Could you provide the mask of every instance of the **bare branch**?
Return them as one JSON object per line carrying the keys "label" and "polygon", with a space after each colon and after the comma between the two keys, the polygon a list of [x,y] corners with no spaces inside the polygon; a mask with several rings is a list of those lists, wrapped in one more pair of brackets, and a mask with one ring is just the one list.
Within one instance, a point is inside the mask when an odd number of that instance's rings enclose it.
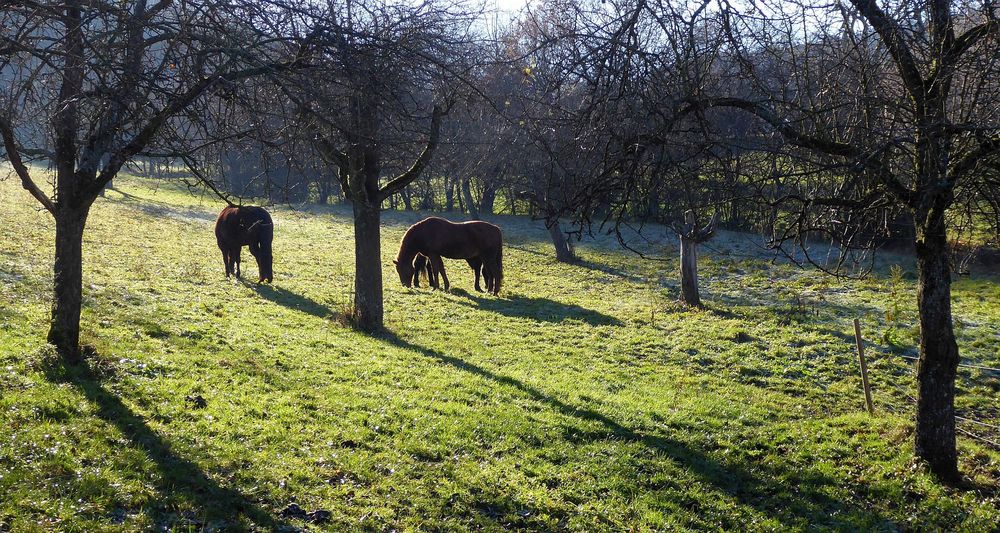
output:
{"label": "bare branch", "polygon": [[439,105],[435,105],[432,114],[429,137],[425,147],[411,167],[403,173],[391,179],[380,189],[379,193],[380,201],[388,197],[397,192],[410,183],[420,175],[429,163],[437,146],[439,141],[440,127],[442,118],[445,113],[444,109]]}
{"label": "bare branch", "polygon": [[51,199],[41,191],[41,190],[34,182],[31,177],[28,169],[21,158],[15,138],[13,129],[10,123],[4,118],[0,116],[0,136],[2,136],[7,157],[21,181],[22,187],[26,190],[50,213],[55,214],[55,207]]}

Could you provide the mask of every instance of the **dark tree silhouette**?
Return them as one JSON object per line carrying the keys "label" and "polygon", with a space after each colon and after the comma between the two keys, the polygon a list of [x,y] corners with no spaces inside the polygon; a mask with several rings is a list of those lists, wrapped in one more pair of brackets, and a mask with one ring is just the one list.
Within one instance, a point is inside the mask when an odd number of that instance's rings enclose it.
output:
{"label": "dark tree silhouette", "polygon": [[[79,344],[83,270],[82,257],[83,234],[92,203],[125,165],[149,146],[169,123],[200,98],[239,81],[290,67],[292,60],[281,45],[282,12],[250,1],[205,2],[93,1],[67,0],[58,2],[4,2],[0,7],[0,49],[0,69],[4,77],[0,106],[0,132],[7,157],[25,189],[55,220],[54,290],[48,339],[68,362],[76,362],[82,357]],[[43,169],[31,166],[32,161],[47,161],[55,171],[48,188],[42,179]]]}

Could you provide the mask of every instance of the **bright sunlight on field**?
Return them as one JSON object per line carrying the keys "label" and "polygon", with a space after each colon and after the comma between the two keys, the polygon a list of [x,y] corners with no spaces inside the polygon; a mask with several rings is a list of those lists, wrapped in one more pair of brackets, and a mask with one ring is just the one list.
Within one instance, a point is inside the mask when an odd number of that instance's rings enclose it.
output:
{"label": "bright sunlight on field", "polygon": [[[669,262],[644,261],[603,241],[582,244],[578,265],[556,263],[543,226],[525,218],[492,217],[505,230],[505,286],[499,299],[472,291],[472,274],[463,261],[448,261],[452,292],[401,288],[390,263],[404,229],[422,215],[386,212],[383,233],[387,333],[370,336],[349,329],[340,318],[352,299],[353,247],[349,207],[275,208],[274,285],[226,281],[211,225],[222,205],[169,183],[126,178],[94,206],[85,236],[83,330],[88,364],[67,370],[45,344],[51,286],[52,222],[12,180],[0,181],[0,422],[0,531],[229,530],[448,530],[526,528],[537,530],[612,531],[690,528],[739,530],[864,529],[991,530],[1000,522],[1000,453],[961,434],[960,467],[973,484],[955,488],[939,484],[913,460],[911,363],[916,335],[912,267],[905,258],[886,257],[878,275],[863,281],[844,281],[762,258],[744,257],[738,237],[725,238],[701,259],[705,310],[678,305],[673,244],[660,248]],[[963,362],[1000,367],[1000,279],[978,275],[955,284],[955,314]],[[999,374],[962,369],[957,400],[960,415],[998,425]],[[872,372],[876,417],[865,414],[850,321],[861,317]],[[245,277],[256,280],[254,260],[244,254]],[[293,502],[314,515],[288,513]],[[990,429],[958,425],[984,436]],[[894,279],[887,266],[901,264]]]}

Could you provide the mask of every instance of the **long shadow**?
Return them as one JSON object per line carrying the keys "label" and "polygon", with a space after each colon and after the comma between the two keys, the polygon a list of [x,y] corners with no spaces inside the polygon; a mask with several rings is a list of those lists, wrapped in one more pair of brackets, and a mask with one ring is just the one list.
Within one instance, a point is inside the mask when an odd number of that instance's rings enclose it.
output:
{"label": "long shadow", "polygon": [[604,264],[584,259],[579,259],[571,264],[588,269],[597,271],[620,278],[627,281],[639,283],[648,283],[648,280],[620,269]]}
{"label": "long shadow", "polygon": [[105,196],[105,201],[121,204],[155,217],[167,217],[182,221],[212,223],[215,219],[215,215],[210,210],[193,207],[181,207],[165,202],[133,195],[118,189],[111,189],[122,197],[116,198],[112,196]]}
{"label": "long shadow", "polygon": [[827,516],[826,526],[844,530],[852,530],[857,526],[846,518],[852,511],[881,518],[874,510],[854,508],[824,493],[824,488],[837,486],[840,482],[813,470],[783,470],[763,464],[754,464],[754,470],[766,474],[761,478],[739,465],[722,463],[685,443],[663,436],[633,430],[598,412],[569,404],[517,379],[499,374],[459,358],[412,343],[388,331],[380,337],[392,346],[416,352],[445,364],[487,380],[514,388],[531,398],[547,405],[563,415],[600,424],[604,430],[589,432],[573,431],[574,439],[587,441],[614,440],[640,443],[656,453],[664,455],[682,465],[701,480],[714,486],[738,501],[767,515],[776,517],[789,528],[801,528],[803,519],[813,528],[815,521]]}
{"label": "long shadow", "polygon": [[241,283],[252,289],[260,296],[265,299],[290,309],[306,313],[321,318],[325,318],[335,315],[334,311],[327,306],[307,297],[270,284],[258,284],[245,281],[241,279]]}
{"label": "long shadow", "polygon": [[171,520],[172,500],[180,498],[199,509],[198,518],[207,522],[223,521],[226,529],[243,529],[241,522],[243,518],[249,519],[256,527],[271,531],[282,529],[292,529],[292,525],[259,506],[236,489],[221,486],[201,469],[197,464],[173,451],[171,444],[146,424],[145,419],[132,411],[120,398],[103,387],[98,376],[86,364],[69,367],[56,363],[45,371],[51,381],[69,383],[96,407],[96,416],[117,428],[131,443],[132,447],[143,451],[156,465],[161,475],[157,481],[157,488],[164,500],[158,506],[159,520]]}
{"label": "long shadow", "polygon": [[509,249],[517,250],[521,252],[537,255],[546,256],[551,256],[552,254],[545,253],[540,251],[531,249],[521,246],[515,244],[505,243],[505,246]]}
{"label": "long shadow", "polygon": [[569,319],[579,320],[594,326],[603,325],[619,326],[623,323],[616,318],[602,313],[573,304],[567,304],[546,298],[536,297],[527,297],[516,295],[500,298],[479,295],[460,290],[453,290],[452,293],[466,297],[469,301],[457,300],[459,304],[486,310],[511,317],[528,318],[538,321],[559,323]]}

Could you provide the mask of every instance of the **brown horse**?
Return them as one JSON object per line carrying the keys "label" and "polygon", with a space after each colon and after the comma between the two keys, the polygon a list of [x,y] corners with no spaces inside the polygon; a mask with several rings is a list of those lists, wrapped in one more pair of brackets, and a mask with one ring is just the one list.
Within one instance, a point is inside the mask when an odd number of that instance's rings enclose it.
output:
{"label": "brown horse", "polygon": [[272,254],[273,224],[271,217],[263,208],[251,206],[230,206],[222,210],[217,220],[215,230],[218,246],[222,252],[227,278],[233,273],[237,278],[241,278],[240,261],[240,254],[242,246],[249,246],[250,253],[256,258],[259,271],[259,282],[273,282],[273,258]]}
{"label": "brown horse", "polygon": [[478,290],[478,282],[480,271],[486,283],[487,292],[497,295],[500,290],[503,278],[502,265],[502,233],[499,227],[485,222],[477,221],[454,223],[439,217],[430,217],[415,224],[409,228],[402,239],[399,251],[394,262],[402,284],[407,287],[411,286],[416,269],[415,261],[418,254],[424,255],[429,262],[433,275],[429,276],[432,287],[437,284],[436,279],[438,275],[443,276],[445,291],[451,287],[444,269],[442,257],[457,259],[466,259],[476,273]]}

